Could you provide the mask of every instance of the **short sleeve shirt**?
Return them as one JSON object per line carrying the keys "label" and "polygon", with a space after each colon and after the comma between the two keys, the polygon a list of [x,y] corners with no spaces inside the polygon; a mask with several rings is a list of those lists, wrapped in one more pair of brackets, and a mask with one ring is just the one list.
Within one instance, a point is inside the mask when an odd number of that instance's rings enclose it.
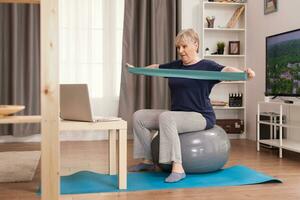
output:
{"label": "short sleeve shirt", "polygon": [[[202,114],[206,120],[206,129],[212,128],[216,122],[216,117],[210,102],[209,96],[214,85],[220,82],[219,80],[205,80],[182,78],[169,78],[168,81],[169,86],[171,95],[171,111],[178,111],[197,112]],[[196,63],[191,65],[183,65],[182,61],[178,60],[165,64],[159,65],[159,68],[166,69],[196,70],[215,71],[220,71],[225,67],[215,62],[210,60],[203,59]]]}

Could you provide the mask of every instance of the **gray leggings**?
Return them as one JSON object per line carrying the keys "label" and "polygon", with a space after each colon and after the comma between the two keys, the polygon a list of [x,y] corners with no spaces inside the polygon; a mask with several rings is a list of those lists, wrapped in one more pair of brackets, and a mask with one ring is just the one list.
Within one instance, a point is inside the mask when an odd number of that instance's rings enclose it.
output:
{"label": "gray leggings", "polygon": [[151,130],[159,130],[160,138],[160,146],[159,163],[171,163],[172,161],[178,163],[182,163],[180,142],[179,138],[179,134],[182,133],[196,131],[200,130],[204,130],[206,126],[206,119],[200,113],[194,112],[171,111],[163,110],[154,110],[139,110],[134,113],[133,118],[134,144],[134,158],[143,158],[148,160],[152,160],[151,149],[151,143],[152,137]]}

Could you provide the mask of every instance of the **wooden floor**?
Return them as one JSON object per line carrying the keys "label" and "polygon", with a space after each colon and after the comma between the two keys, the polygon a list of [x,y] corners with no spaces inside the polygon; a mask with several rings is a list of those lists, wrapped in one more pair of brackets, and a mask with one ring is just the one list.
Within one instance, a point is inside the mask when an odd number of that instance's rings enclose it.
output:
{"label": "wooden floor", "polygon": [[[300,200],[300,154],[284,151],[284,158],[279,160],[277,150],[273,150],[262,148],[262,152],[256,152],[255,142],[246,140],[231,140],[232,146],[230,159],[226,166],[239,165],[244,165],[280,179],[284,182],[281,184],[264,184],[230,187],[205,188],[193,189],[184,189],[157,191],[150,191],[96,194],[84,195],[62,196],[62,199],[71,200],[88,200],[92,199],[101,200],[152,200],[156,199],[167,200],[205,200],[255,200],[259,199],[264,200],[284,199],[285,200]],[[107,151],[108,147],[106,141],[96,141],[92,142],[61,142],[61,172],[63,176],[80,170],[91,170],[99,172],[107,172],[106,166],[108,162]],[[35,193],[40,181],[40,167],[39,167],[33,181],[26,183],[5,183],[0,184],[0,200],[33,200],[40,199]],[[39,144],[26,144],[0,144],[0,151],[39,150]],[[136,163],[132,158],[132,141],[128,142],[128,159],[129,165]]]}

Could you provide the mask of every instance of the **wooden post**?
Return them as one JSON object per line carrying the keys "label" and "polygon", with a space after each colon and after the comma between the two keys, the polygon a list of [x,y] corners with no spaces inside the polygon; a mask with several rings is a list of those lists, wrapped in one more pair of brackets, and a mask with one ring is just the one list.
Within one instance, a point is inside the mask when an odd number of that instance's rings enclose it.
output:
{"label": "wooden post", "polygon": [[116,130],[110,130],[108,131],[109,135],[109,174],[111,175],[115,175],[117,171],[116,168]]}
{"label": "wooden post", "polygon": [[119,131],[119,189],[127,189],[127,129],[122,129],[120,130]]}
{"label": "wooden post", "polygon": [[58,57],[59,53],[58,26],[58,0],[41,0],[40,4],[41,22],[41,104],[42,126],[42,141],[41,148],[42,152],[41,163],[41,176],[42,200],[58,200],[60,192],[60,155],[59,132],[59,123],[58,119],[59,115],[59,61]]}

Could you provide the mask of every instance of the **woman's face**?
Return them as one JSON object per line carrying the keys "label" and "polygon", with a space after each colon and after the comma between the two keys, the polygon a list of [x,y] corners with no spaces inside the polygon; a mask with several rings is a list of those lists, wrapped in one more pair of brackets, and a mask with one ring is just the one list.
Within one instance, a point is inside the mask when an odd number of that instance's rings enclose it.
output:
{"label": "woman's face", "polygon": [[195,42],[189,39],[187,40],[182,40],[176,45],[177,51],[181,58],[184,64],[188,65],[189,64],[193,64],[196,59],[197,61],[198,56],[197,52],[198,46],[199,45]]}

